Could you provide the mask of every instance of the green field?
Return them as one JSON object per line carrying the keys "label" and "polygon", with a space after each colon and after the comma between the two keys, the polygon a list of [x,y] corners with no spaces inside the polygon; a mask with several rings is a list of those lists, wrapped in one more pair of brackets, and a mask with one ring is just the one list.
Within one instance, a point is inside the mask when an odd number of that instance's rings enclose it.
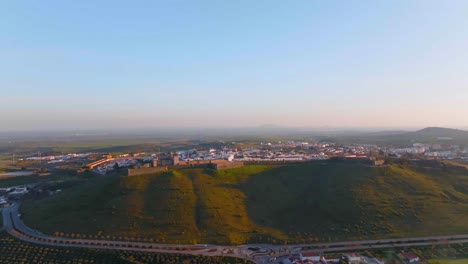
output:
{"label": "green field", "polygon": [[33,183],[42,182],[59,181],[63,181],[76,180],[80,177],[75,177],[61,173],[52,173],[45,175],[41,176],[37,175],[29,176],[20,176],[4,178],[0,178],[0,188],[7,187],[22,185]]}
{"label": "green field", "polygon": [[25,184],[38,182],[46,179],[46,177],[32,176],[20,176],[16,177],[12,177],[4,178],[0,178],[0,188],[14,186],[21,185]]}
{"label": "green field", "polygon": [[89,249],[39,246],[16,239],[10,236],[5,232],[0,232],[0,263],[10,264],[15,263],[47,263],[51,264],[68,263],[83,263],[136,264],[150,263],[161,264],[171,263],[178,264],[202,264],[211,263],[215,264],[236,263],[249,263],[240,259],[225,257],[211,257],[170,254],[165,254],[111,250]]}
{"label": "green field", "polygon": [[466,233],[468,229],[468,173],[446,168],[403,167],[396,165],[380,168],[346,164],[303,164],[279,167],[251,166],[228,170],[188,169],[150,175],[126,177],[102,177],[93,179],[66,189],[59,195],[39,200],[26,200],[22,210],[26,223],[47,233],[62,232],[68,234],[102,235],[117,239],[144,240],[166,243],[205,243],[236,244],[249,242],[262,243],[297,243],[336,240]]}
{"label": "green field", "polygon": [[464,258],[466,259],[436,259],[428,260],[428,264],[467,264],[468,262],[468,258]]}

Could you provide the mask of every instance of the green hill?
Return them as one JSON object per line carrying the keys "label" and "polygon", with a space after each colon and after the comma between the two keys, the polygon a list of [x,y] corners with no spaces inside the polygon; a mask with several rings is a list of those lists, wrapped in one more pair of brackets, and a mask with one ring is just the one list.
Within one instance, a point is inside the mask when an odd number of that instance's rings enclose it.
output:
{"label": "green hill", "polygon": [[113,236],[117,239],[148,239],[168,243],[228,243],[265,242],[269,243],[306,242],[382,237],[443,234],[468,232],[468,173],[448,167],[436,168],[391,166],[380,168],[346,164],[303,164],[279,167],[251,166],[229,170],[185,169],[152,175],[125,177],[105,177],[93,179],[65,190],[59,195],[38,200],[28,200],[23,207],[23,213],[26,223],[47,233],[61,232],[77,234]]}

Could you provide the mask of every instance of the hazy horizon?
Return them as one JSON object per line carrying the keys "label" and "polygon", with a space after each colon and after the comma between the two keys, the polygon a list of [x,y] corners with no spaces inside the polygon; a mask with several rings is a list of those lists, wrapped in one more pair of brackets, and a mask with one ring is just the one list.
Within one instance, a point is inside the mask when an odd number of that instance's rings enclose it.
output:
{"label": "hazy horizon", "polygon": [[436,126],[418,127],[347,127],[319,126],[315,127],[295,126],[284,126],[273,124],[263,124],[265,125],[251,126],[237,126],[225,127],[221,126],[201,127],[127,127],[105,128],[75,128],[59,129],[55,128],[35,129],[0,129],[0,133],[6,134],[15,133],[22,133],[27,134],[42,133],[46,134],[63,133],[80,135],[93,134],[127,134],[129,135],[142,133],[165,132],[208,132],[222,132],[224,131],[248,133],[254,131],[265,131],[269,132],[280,131],[291,131],[314,132],[318,133],[325,132],[361,132],[365,133],[382,132],[411,132],[429,128],[438,128],[462,130],[468,131],[468,127],[459,126],[451,127]]}
{"label": "hazy horizon", "polygon": [[162,129],[167,128],[187,129],[256,127],[265,124],[302,128],[327,128],[391,130],[398,129],[415,130],[430,126],[468,129],[468,95],[468,29],[468,1],[297,1],[293,2],[271,1],[186,1],[141,1],[137,2],[109,1],[90,1],[66,2],[58,1],[7,1],[0,5],[0,131],[62,131]]}

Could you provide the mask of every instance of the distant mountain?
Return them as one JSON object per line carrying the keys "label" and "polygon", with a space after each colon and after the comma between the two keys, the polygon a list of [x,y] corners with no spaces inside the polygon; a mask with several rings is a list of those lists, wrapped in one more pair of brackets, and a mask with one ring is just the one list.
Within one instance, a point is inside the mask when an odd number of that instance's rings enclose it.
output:
{"label": "distant mountain", "polygon": [[457,129],[437,127],[428,127],[423,129],[411,132],[405,131],[387,131],[368,133],[355,136],[334,136],[326,140],[343,143],[366,143],[382,145],[388,144],[392,145],[407,146],[415,142],[440,143],[446,143],[459,144],[464,146],[468,146],[468,131]]}
{"label": "distant mountain", "polygon": [[388,130],[390,131],[385,131],[373,132],[367,133],[366,136],[381,136],[398,135],[407,133],[410,131],[398,130]]}
{"label": "distant mountain", "polygon": [[257,127],[253,127],[251,128],[262,129],[287,129],[288,127],[278,125],[274,124],[262,124],[264,125],[255,126]]}
{"label": "distant mountain", "polygon": [[422,129],[415,132],[413,133],[420,135],[434,136],[445,137],[456,136],[454,137],[461,136],[468,136],[468,131],[456,129],[439,127],[429,127]]}

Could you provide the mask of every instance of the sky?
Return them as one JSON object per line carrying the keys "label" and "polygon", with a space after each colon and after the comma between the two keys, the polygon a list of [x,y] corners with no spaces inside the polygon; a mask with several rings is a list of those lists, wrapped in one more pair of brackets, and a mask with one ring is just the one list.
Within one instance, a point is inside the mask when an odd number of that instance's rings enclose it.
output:
{"label": "sky", "polygon": [[126,1],[108,0],[53,1],[0,1],[0,130],[153,128],[170,127],[246,127],[270,124],[293,127],[370,127],[393,128],[436,126],[468,128],[468,0],[434,1],[430,0],[346,1],[321,0],[311,1],[246,0],[230,1]]}

